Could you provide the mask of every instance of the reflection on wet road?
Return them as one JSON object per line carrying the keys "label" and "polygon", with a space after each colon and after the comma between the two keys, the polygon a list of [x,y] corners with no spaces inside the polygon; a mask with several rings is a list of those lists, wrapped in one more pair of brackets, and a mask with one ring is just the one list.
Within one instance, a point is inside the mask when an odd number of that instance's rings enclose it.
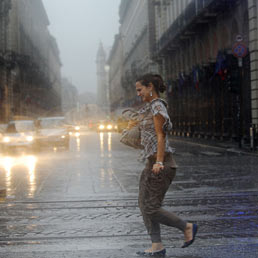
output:
{"label": "reflection on wet road", "polygon": [[16,182],[16,178],[20,177],[14,174],[18,173],[23,173],[23,169],[25,169],[25,173],[27,173],[27,182],[24,183],[27,185],[25,190],[26,190],[28,199],[29,198],[33,198],[36,188],[35,176],[36,172],[35,172],[37,160],[37,156],[25,155],[21,155],[23,156],[16,157],[8,156],[4,156],[0,157],[0,168],[4,169],[5,177],[5,185],[7,197],[8,198],[15,196]]}
{"label": "reflection on wet road", "polygon": [[[142,222],[137,202],[139,174],[145,165],[137,162],[138,152],[119,143],[119,135],[115,133],[102,133],[84,132],[79,138],[72,137],[70,150],[47,150],[34,156],[10,157],[1,157],[0,168],[2,182],[6,185],[8,199],[0,204],[1,211],[0,222],[0,257],[34,257],[32,252],[37,252],[37,257],[97,257],[101,258],[116,257],[130,257],[137,249],[148,246],[149,240]],[[186,250],[180,249],[183,239],[181,232],[175,229],[162,228],[163,240],[168,252],[167,257],[226,257],[252,257],[258,250],[258,180],[257,175],[258,157],[229,152],[223,149],[193,145],[174,140],[173,145],[177,150],[175,157],[179,167],[176,177],[168,192],[164,205],[186,220],[196,221],[200,227],[197,240],[191,249]],[[25,255],[19,256],[20,251]]]}
{"label": "reflection on wet road", "polygon": [[[45,198],[45,194],[52,199],[58,198],[58,200],[66,198],[87,198],[91,195],[99,193],[116,192],[125,191],[123,186],[114,173],[112,152],[112,140],[114,136],[111,132],[105,133],[92,133],[86,132],[79,137],[71,137],[71,146],[69,151],[62,149],[55,148],[45,149],[40,153],[33,155],[0,156],[0,169],[2,178],[5,177],[5,184],[3,185],[7,191],[7,199],[20,200],[27,198]],[[75,188],[82,190],[76,196],[72,196],[75,192]]]}
{"label": "reflection on wet road", "polygon": [[[112,134],[111,132],[105,133],[101,132],[100,134],[99,132],[99,138],[100,146],[101,156],[102,158],[106,156],[104,155],[107,154],[108,158],[112,158]],[[104,142],[105,141],[107,142]]]}

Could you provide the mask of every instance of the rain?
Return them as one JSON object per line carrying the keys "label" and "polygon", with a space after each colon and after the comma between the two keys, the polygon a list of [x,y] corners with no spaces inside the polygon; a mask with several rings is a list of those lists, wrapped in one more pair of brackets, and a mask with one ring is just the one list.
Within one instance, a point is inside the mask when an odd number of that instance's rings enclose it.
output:
{"label": "rain", "polygon": [[0,0],[0,231],[0,258],[77,258],[81,257],[96,258],[166,257],[207,258],[256,258],[258,251],[258,196],[257,168],[258,164],[258,60],[257,56],[258,46],[257,0],[234,1],[230,0],[6,0]]}

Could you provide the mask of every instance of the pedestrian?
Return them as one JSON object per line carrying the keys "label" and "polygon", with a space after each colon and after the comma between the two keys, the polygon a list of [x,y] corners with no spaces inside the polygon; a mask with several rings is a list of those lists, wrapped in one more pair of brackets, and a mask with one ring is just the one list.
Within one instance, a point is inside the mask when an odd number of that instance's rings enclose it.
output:
{"label": "pedestrian", "polygon": [[136,80],[136,87],[137,95],[141,97],[145,105],[139,110],[139,114],[142,119],[139,125],[141,132],[141,143],[144,147],[141,155],[146,161],[146,165],[141,175],[139,185],[139,205],[143,218],[145,226],[151,239],[152,244],[151,248],[137,253],[138,255],[147,256],[164,256],[166,252],[161,240],[160,229],[160,224],[172,227],[176,227],[184,233],[185,241],[182,248],[188,247],[194,242],[197,231],[197,225],[192,223],[185,222],[174,214],[165,210],[161,206],[166,193],[171,183],[175,176],[177,166],[173,158],[174,149],[170,147],[167,134],[172,128],[172,124],[168,115],[166,102],[160,98],[160,94],[166,90],[162,77],[155,74],[145,74]]}

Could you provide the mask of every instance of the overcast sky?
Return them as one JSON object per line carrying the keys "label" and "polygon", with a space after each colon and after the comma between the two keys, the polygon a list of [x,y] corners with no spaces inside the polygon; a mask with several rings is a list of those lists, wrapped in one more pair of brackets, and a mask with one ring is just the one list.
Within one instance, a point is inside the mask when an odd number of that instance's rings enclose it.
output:
{"label": "overcast sky", "polygon": [[63,65],[62,70],[62,75],[68,78],[77,88],[80,94],[86,91],[96,93],[96,55],[100,40],[106,48],[113,46],[114,36],[118,33],[119,27],[119,14],[118,16],[120,0],[43,0],[44,5],[49,18],[50,24],[49,29],[51,33],[56,39],[59,47],[61,59]]}

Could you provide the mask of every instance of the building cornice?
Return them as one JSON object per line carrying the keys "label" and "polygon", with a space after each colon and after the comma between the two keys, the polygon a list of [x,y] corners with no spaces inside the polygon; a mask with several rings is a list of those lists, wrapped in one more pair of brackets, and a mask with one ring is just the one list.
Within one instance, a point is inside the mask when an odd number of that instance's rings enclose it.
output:
{"label": "building cornice", "polygon": [[119,13],[120,21],[119,19],[120,24],[122,24],[125,17],[127,13],[127,9],[128,9],[132,1],[133,0],[121,0],[120,6],[119,9]]}
{"label": "building cornice", "polygon": [[133,52],[134,52],[135,48],[139,43],[143,37],[148,31],[147,28],[148,30],[148,26],[146,26],[148,25],[144,26],[142,31],[135,41],[133,43],[130,50],[129,51],[125,56],[123,63],[124,65],[127,62]]}
{"label": "building cornice", "polygon": [[231,1],[223,0],[219,1],[213,0],[204,0],[201,4],[197,5],[195,1],[190,2],[182,14],[178,16],[178,17],[163,34],[160,39],[156,42],[155,51],[157,55],[163,54],[168,48],[171,49],[171,44],[176,42],[184,33],[188,33],[191,29],[190,27],[194,24],[198,23],[201,24],[209,23],[212,18],[213,20],[216,15],[220,13],[221,8],[225,9],[229,9],[233,7],[239,1]]}

